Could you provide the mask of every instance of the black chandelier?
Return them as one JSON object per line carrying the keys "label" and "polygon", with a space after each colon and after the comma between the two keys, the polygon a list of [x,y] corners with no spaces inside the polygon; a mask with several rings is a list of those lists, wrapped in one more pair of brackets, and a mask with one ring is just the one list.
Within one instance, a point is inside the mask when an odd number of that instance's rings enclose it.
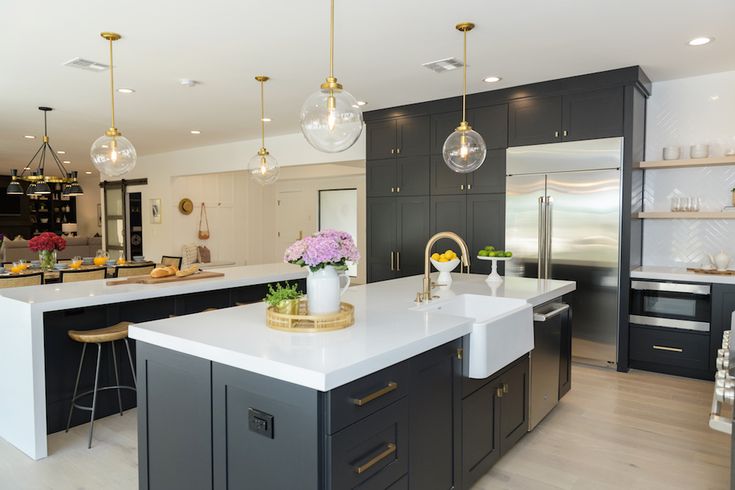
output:
{"label": "black chandelier", "polygon": [[[83,195],[83,190],[78,181],[78,175],[77,171],[69,172],[59,159],[50,144],[47,129],[47,112],[54,110],[49,107],[39,107],[38,109],[44,113],[44,132],[42,145],[19,175],[17,169],[11,169],[11,181],[7,188],[7,195],[46,195],[52,193],[49,184],[63,184],[62,194],[66,196],[76,196]],[[46,167],[47,153],[50,153],[53,160],[61,173],[61,177],[45,175]],[[19,181],[29,182],[28,188],[24,191]],[[30,168],[38,157],[38,161],[35,169]]]}

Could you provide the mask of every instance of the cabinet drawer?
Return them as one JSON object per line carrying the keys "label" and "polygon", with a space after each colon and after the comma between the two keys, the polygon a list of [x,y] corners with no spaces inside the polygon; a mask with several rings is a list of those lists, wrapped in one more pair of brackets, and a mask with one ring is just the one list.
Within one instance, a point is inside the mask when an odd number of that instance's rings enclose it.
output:
{"label": "cabinet drawer", "polygon": [[328,458],[330,466],[332,489],[350,489],[358,487],[362,490],[375,489],[385,489],[408,472],[408,400],[404,398],[333,435],[328,437]]}
{"label": "cabinet drawer", "polygon": [[652,328],[630,325],[630,359],[634,360],[692,369],[707,369],[709,358],[709,335],[707,334],[673,331],[661,328]]}
{"label": "cabinet drawer", "polygon": [[404,361],[335,389],[327,393],[327,404],[329,408],[328,425],[327,429],[330,434],[334,433],[355,422],[389,405],[407,394],[409,375],[410,377],[408,362]]}

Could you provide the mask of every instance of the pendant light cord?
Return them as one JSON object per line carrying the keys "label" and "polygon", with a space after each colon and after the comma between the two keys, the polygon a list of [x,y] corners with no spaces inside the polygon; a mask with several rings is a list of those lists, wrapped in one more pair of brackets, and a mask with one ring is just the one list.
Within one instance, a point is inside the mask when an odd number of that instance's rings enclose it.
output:
{"label": "pendant light cord", "polygon": [[264,81],[260,80],[261,102],[261,137],[262,143],[261,147],[265,149],[264,138],[264,127],[265,123],[264,118],[265,118],[264,113]]}
{"label": "pendant light cord", "polygon": [[466,105],[467,83],[467,30],[463,30],[464,40],[464,61],[463,66],[464,64],[463,70],[464,74],[463,75],[464,80],[463,81],[463,107],[462,111],[463,111],[462,121],[466,123]]}
{"label": "pendant light cord", "polygon": [[334,63],[334,0],[330,0],[330,56],[329,65],[330,78],[334,78],[334,73],[333,69]]}
{"label": "pendant light cord", "polygon": [[111,128],[115,128],[115,107],[114,92],[113,55],[113,40],[109,38],[109,47],[110,69],[110,79],[111,101],[111,106],[112,110],[111,119]]}

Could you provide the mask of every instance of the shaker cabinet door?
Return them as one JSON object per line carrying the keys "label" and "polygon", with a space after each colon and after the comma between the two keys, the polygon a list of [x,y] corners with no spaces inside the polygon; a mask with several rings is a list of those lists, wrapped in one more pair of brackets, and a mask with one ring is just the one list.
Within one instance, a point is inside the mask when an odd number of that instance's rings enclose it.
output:
{"label": "shaker cabinet door", "polygon": [[500,459],[499,412],[499,400],[496,396],[497,383],[492,381],[462,400],[462,480],[463,488],[469,488],[491,468]]}
{"label": "shaker cabinet door", "polygon": [[402,277],[421,274],[424,268],[423,260],[425,243],[430,236],[430,199],[427,195],[420,197],[400,197],[396,199],[397,213],[398,245],[395,267],[397,276]]}
{"label": "shaker cabinet door", "polygon": [[[463,194],[458,195],[432,196],[431,201],[431,234],[443,231],[451,231],[463,238],[467,236],[467,196]],[[461,252],[454,241],[447,239],[440,239],[434,246],[432,252],[444,253],[449,248],[459,255]]]}
{"label": "shaker cabinet door", "polygon": [[528,432],[529,374],[529,365],[528,356],[502,375],[500,379],[500,384],[503,394],[500,398],[500,443],[501,455],[505,454]]}
{"label": "shaker cabinet door", "polygon": [[562,136],[565,141],[571,141],[623,136],[624,89],[619,87],[608,89],[598,90],[563,96],[563,113]]}
{"label": "shaker cabinet door", "polygon": [[[467,242],[470,249],[471,272],[476,273],[489,274],[491,270],[491,262],[476,259],[477,253],[487,245],[491,245],[500,250],[504,249],[505,243],[505,201],[504,194],[485,194],[481,195],[467,195],[467,217],[468,229]],[[504,274],[503,262],[498,262],[498,273]]]}
{"label": "shaker cabinet door", "polygon": [[366,163],[366,179],[367,195],[370,197],[387,197],[395,194],[397,184],[396,173],[396,161],[393,157],[388,159],[371,160]]}
{"label": "shaker cabinet door", "polygon": [[562,97],[555,96],[553,97],[533,97],[512,101],[509,105],[508,128],[508,145],[512,147],[556,142],[561,141]]}
{"label": "shaker cabinet door", "polygon": [[453,195],[460,194],[464,195],[467,190],[467,174],[459,173],[455,172],[448,167],[444,161],[442,155],[431,155],[431,195]]}
{"label": "shaker cabinet door", "polygon": [[430,116],[416,116],[414,117],[403,117],[397,119],[397,156],[403,156],[429,155],[431,149],[430,140]]}
{"label": "shaker cabinet door", "polygon": [[468,111],[468,118],[472,128],[482,136],[488,149],[505,149],[508,145],[508,104],[501,104],[473,109]]}
{"label": "shaker cabinet door", "polygon": [[435,114],[431,116],[431,153],[434,155],[441,155],[444,143],[447,138],[459,125],[463,114],[459,111],[454,112]]}
{"label": "shaker cabinet door", "polygon": [[366,155],[368,159],[378,159],[389,158],[395,156],[395,151],[397,147],[396,130],[396,120],[392,119],[390,120],[371,122],[367,124],[366,129]]}
{"label": "shaker cabinet door", "polygon": [[396,187],[398,196],[418,196],[422,195],[427,196],[430,192],[430,159],[429,155],[405,157],[403,155],[395,160],[396,172]]}
{"label": "shaker cabinet door", "polygon": [[367,199],[367,237],[368,259],[367,268],[368,282],[374,282],[395,278],[395,252],[397,248],[397,203],[395,198],[385,197],[371,198]]}
{"label": "shaker cabinet door", "polygon": [[488,150],[485,161],[478,169],[471,173],[467,174],[467,189],[470,194],[501,193],[505,193],[506,159],[506,149],[495,149],[493,150]]}

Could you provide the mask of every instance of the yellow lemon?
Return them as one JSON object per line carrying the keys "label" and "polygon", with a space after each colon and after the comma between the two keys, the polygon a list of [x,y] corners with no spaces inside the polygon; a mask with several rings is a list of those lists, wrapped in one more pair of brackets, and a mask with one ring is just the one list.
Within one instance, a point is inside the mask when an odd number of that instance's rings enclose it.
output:
{"label": "yellow lemon", "polygon": [[449,249],[444,252],[444,254],[447,256],[456,256],[455,252],[453,250]]}
{"label": "yellow lemon", "polygon": [[438,260],[438,262],[447,262],[450,260],[446,258],[446,257],[442,255]]}
{"label": "yellow lemon", "polygon": [[432,259],[434,260],[438,260],[440,256],[440,254],[438,253],[433,253],[431,256]]}

